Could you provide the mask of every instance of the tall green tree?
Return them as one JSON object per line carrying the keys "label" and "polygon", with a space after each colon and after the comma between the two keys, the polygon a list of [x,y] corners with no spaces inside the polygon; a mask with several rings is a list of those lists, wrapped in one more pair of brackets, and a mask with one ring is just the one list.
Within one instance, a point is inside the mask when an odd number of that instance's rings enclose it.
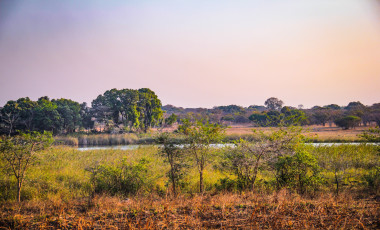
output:
{"label": "tall green tree", "polygon": [[21,98],[17,100],[18,105],[20,110],[20,119],[19,130],[22,130],[29,131],[34,129],[33,125],[33,121],[35,113],[35,110],[38,105],[36,101],[33,101],[28,97],[24,98]]}
{"label": "tall green tree", "polygon": [[56,109],[58,112],[60,116],[60,132],[63,133],[72,133],[76,131],[81,125],[81,107],[79,103],[68,99],[65,99],[61,98],[63,99],[52,100],[52,103],[56,104],[57,108]]}
{"label": "tall green tree", "polygon": [[38,99],[37,104],[35,108],[34,119],[33,118],[34,128],[35,130],[41,132],[46,131],[50,131],[54,133],[54,134],[58,133],[61,129],[61,117],[58,111],[57,110],[57,105],[51,101],[50,100],[47,96]]}
{"label": "tall green tree", "polygon": [[140,127],[140,120],[139,122],[140,113],[138,110],[138,105],[140,96],[138,91],[137,90],[129,89],[124,89],[120,91],[120,100],[122,105],[121,110],[123,122],[125,126],[129,126],[132,130],[132,128],[137,129]]}
{"label": "tall green tree", "polygon": [[162,118],[163,112],[161,108],[162,106],[161,102],[153,91],[147,88],[143,88],[138,90],[139,92],[139,107],[140,117],[142,128],[145,132],[153,125],[154,125]]}

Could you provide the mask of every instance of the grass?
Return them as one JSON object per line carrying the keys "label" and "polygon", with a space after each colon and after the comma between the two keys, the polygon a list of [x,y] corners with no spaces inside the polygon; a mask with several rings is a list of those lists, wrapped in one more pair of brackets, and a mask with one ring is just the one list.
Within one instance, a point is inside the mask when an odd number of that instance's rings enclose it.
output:
{"label": "grass", "polygon": [[[123,134],[93,134],[87,135],[83,134],[79,134],[72,136],[59,136],[55,137],[56,144],[61,144],[71,146],[106,146],[119,145],[142,144],[153,144],[155,136],[159,131],[156,129],[152,129],[150,133],[144,134],[137,134],[133,133]],[[303,128],[305,134],[309,138],[308,142],[318,143],[322,142],[337,143],[363,142],[364,141],[357,136],[370,128],[371,127],[357,127],[356,129],[344,130],[335,126],[331,127],[323,126],[307,126]],[[253,127],[246,125],[237,126],[235,125],[227,128],[224,142],[232,142],[240,139],[253,140],[252,131],[254,129],[269,133],[278,128],[264,127]],[[163,131],[172,131],[176,128],[167,128]],[[182,141],[182,137],[178,135],[178,141]]]}
{"label": "grass", "polygon": [[216,195],[192,196],[182,196],[172,199],[153,195],[148,197],[135,197],[128,199],[122,199],[117,197],[97,196],[91,200],[79,199],[67,201],[57,200],[24,202],[20,205],[11,202],[1,204],[0,226],[11,229],[159,229],[289,229],[378,229],[380,224],[379,205],[373,199],[357,200],[350,195],[343,195],[337,198],[328,194],[319,198],[311,199],[299,197],[283,191],[273,194],[239,194],[225,193]]}
{"label": "grass", "polygon": [[[195,167],[190,167],[183,178],[182,193],[176,198],[172,198],[168,186],[168,165],[158,153],[158,147],[150,146],[133,150],[117,150],[113,149],[82,151],[70,147],[56,146],[38,154],[38,160],[27,172],[25,184],[22,193],[22,201],[19,205],[15,200],[15,182],[0,161],[0,229],[44,229],[48,228],[75,229],[92,229],[115,228],[130,229],[145,228],[158,229],[162,228],[179,229],[234,228],[303,229],[315,228],[326,229],[378,229],[380,225],[379,221],[380,205],[378,198],[380,197],[379,182],[374,170],[379,166],[379,148],[368,145],[349,146],[328,146],[310,147],[310,152],[315,156],[322,171],[323,183],[320,188],[313,193],[300,196],[293,190],[284,189],[279,191],[275,189],[273,173],[265,170],[259,172],[255,191],[238,191],[228,192],[220,187],[220,179],[227,178],[234,180],[234,176],[219,170],[218,166],[222,149],[210,159],[204,174],[206,192],[202,195],[198,194],[198,173]],[[118,194],[111,196],[106,193],[94,193],[93,169],[100,165],[117,169],[125,166],[124,162],[137,167],[143,158],[146,163],[144,168],[135,167],[134,169],[143,170],[139,175],[144,175],[145,187],[135,194],[125,195]],[[339,178],[341,185],[339,196],[335,194],[333,164],[336,160],[345,167],[339,168]],[[116,174],[118,180],[123,174]],[[364,176],[372,176],[369,181]]]}
{"label": "grass", "polygon": [[[361,142],[363,141],[357,136],[372,127],[357,127],[354,129],[344,130],[341,128],[335,126],[329,127],[331,126],[320,126],[315,125],[311,126],[304,126],[304,132],[309,138],[311,142],[334,142],[338,143],[343,142]],[[278,128],[264,127],[252,127],[243,125],[241,126],[233,126],[229,127],[226,131],[227,136],[248,136],[252,133],[252,129],[260,130],[266,132],[270,132]]]}

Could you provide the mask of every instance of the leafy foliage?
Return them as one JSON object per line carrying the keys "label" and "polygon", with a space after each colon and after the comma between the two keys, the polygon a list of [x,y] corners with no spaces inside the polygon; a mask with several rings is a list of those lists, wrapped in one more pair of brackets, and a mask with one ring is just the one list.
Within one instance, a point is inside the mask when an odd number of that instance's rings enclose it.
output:
{"label": "leafy foliage", "polygon": [[335,120],[335,124],[338,126],[344,128],[342,129],[347,129],[354,128],[359,125],[359,124],[361,120],[359,117],[355,116],[345,116],[345,117]]}

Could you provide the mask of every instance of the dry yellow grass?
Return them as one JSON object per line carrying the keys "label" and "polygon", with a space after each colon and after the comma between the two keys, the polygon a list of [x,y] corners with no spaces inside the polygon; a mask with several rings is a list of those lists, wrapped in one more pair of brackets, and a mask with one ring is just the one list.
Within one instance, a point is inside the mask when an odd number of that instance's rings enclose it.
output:
{"label": "dry yellow grass", "polygon": [[[341,128],[334,126],[331,127],[327,126],[318,126],[315,125],[311,126],[304,126],[304,133],[309,137],[314,140],[323,141],[343,141],[341,140],[348,141],[359,141],[358,135],[364,131],[369,129],[371,127],[358,127],[354,129],[344,130]],[[251,134],[253,129],[260,130],[265,132],[269,132],[277,128],[265,127],[256,127],[245,125],[234,125],[229,127],[228,127],[226,131],[226,135],[244,135]]]}
{"label": "dry yellow grass", "polygon": [[7,229],[380,229],[379,203],[373,199],[357,200],[348,195],[343,195],[338,198],[328,195],[314,199],[302,198],[293,194],[289,194],[284,190],[271,195],[257,194],[225,194],[184,197],[184,196],[174,199],[165,198],[152,195],[148,197],[139,197],[123,200],[116,197],[99,196],[94,198],[91,202],[85,199],[68,201],[33,201],[25,202],[20,205],[13,203],[3,203],[0,207],[0,228]]}

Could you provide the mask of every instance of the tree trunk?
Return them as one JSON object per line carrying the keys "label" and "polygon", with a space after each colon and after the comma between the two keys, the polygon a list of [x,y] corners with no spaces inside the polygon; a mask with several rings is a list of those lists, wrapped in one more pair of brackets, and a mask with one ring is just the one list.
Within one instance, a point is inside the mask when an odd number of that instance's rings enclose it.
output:
{"label": "tree trunk", "polygon": [[10,124],[10,128],[8,136],[10,137],[13,129],[13,126],[11,122]]}
{"label": "tree trunk", "polygon": [[21,193],[22,183],[23,182],[19,181],[17,183],[17,199],[20,204],[21,201]]}
{"label": "tree trunk", "polygon": [[336,188],[336,194],[338,197],[339,193],[339,181],[337,176],[337,172],[335,170],[335,174]]}
{"label": "tree trunk", "polygon": [[177,195],[176,187],[176,183],[174,175],[173,169],[171,170],[172,172],[171,173],[173,190],[174,197],[178,196]]}
{"label": "tree trunk", "polygon": [[200,193],[203,193],[204,189],[203,180],[203,170],[202,170],[198,173],[200,173],[200,182],[199,180],[200,184],[199,187],[200,191],[199,189]]}

